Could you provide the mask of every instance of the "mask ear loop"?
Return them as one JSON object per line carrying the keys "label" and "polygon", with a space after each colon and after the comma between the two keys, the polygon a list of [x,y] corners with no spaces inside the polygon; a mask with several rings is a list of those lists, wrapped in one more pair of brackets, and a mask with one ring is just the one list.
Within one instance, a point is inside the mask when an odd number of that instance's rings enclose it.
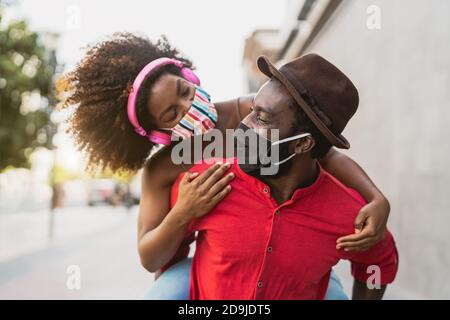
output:
{"label": "mask ear loop", "polygon": [[306,137],[307,136],[312,135],[309,133],[305,133],[301,134],[287,138],[280,140],[277,141],[272,143],[272,146],[281,144],[282,143],[291,141]]}
{"label": "mask ear loop", "polygon": [[276,166],[278,166],[288,161],[294,157],[295,155],[296,157],[296,153],[293,153],[292,155],[283,160],[273,164]]}
{"label": "mask ear loop", "polygon": [[[303,134],[302,134],[291,137],[277,141],[271,144],[272,146],[281,144],[282,143],[291,141],[306,137],[307,136],[312,135],[309,133],[305,133]],[[295,152],[285,159],[274,164],[276,166],[278,166],[284,163],[285,163],[297,155],[296,154]]]}

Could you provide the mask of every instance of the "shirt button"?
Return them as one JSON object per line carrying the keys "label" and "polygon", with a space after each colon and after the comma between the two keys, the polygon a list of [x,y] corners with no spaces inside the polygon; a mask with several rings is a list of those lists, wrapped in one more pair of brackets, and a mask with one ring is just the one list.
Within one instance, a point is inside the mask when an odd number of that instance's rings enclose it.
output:
{"label": "shirt button", "polygon": [[268,188],[266,187],[264,187],[263,191],[264,193],[268,193]]}
{"label": "shirt button", "polygon": [[272,248],[270,245],[267,249],[268,252],[272,252]]}
{"label": "shirt button", "polygon": [[260,288],[262,287],[262,283],[260,280],[257,285],[259,289]]}
{"label": "shirt button", "polygon": [[275,213],[276,215],[280,215],[280,210],[276,210]]}

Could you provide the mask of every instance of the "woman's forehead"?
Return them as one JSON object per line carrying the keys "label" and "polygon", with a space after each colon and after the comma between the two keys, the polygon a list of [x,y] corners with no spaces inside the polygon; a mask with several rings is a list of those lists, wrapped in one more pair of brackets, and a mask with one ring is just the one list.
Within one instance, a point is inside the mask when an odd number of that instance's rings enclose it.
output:
{"label": "woman's forehead", "polygon": [[170,97],[171,95],[176,93],[177,82],[180,78],[174,75],[170,74],[164,74],[158,78],[150,88],[149,97],[153,99],[158,99]]}
{"label": "woman's forehead", "polygon": [[149,90],[147,105],[150,113],[154,114],[159,112],[171,105],[177,96],[177,87],[181,78],[171,74],[164,74],[156,80]]}

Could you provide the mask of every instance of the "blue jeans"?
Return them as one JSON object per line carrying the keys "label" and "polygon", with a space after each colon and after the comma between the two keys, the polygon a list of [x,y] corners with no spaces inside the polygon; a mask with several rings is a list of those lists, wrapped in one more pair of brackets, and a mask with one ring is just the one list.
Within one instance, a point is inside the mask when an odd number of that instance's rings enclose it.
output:
{"label": "blue jeans", "polygon": [[[190,276],[190,269],[192,260],[191,258],[187,258],[170,267],[157,279],[149,291],[145,295],[144,299],[151,300],[189,300]],[[328,300],[348,300],[348,298],[344,292],[343,287],[339,279],[333,270],[332,271],[325,299]]]}

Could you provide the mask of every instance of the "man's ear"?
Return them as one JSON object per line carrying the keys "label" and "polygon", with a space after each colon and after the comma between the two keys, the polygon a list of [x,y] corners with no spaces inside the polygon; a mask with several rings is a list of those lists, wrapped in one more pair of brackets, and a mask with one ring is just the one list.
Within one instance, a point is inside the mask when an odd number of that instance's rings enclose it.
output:
{"label": "man's ear", "polygon": [[310,135],[308,136],[298,140],[296,143],[294,151],[297,154],[306,153],[312,150],[312,147],[313,149],[315,145],[315,141],[314,138]]}

